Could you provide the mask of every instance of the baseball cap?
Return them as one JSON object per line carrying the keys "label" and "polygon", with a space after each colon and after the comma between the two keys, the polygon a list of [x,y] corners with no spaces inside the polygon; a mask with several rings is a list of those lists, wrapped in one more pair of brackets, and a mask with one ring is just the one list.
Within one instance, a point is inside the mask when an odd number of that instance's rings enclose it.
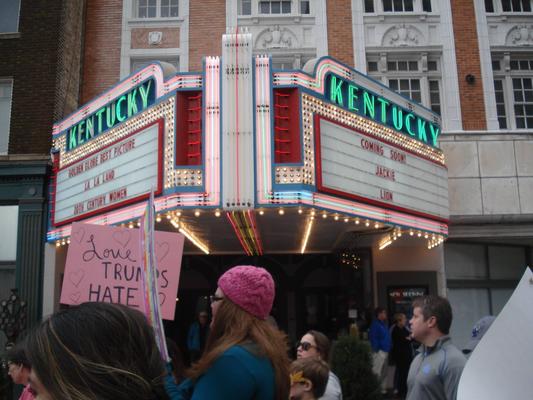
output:
{"label": "baseball cap", "polygon": [[493,316],[486,316],[477,321],[472,330],[471,338],[463,350],[463,353],[467,354],[473,351],[482,338],[488,330],[493,322],[496,318]]}

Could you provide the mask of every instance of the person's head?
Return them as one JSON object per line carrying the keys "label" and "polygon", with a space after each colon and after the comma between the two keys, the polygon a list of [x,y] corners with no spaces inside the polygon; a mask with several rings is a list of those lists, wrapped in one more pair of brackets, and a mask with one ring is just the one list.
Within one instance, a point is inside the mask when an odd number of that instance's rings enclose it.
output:
{"label": "person's head", "polygon": [[198,322],[202,325],[206,325],[208,322],[209,316],[207,311],[200,311],[198,314]]}
{"label": "person's head", "polygon": [[300,341],[297,345],[297,358],[318,357],[327,362],[329,361],[330,342],[326,335],[318,331],[310,330],[304,335],[302,337]]}
{"label": "person's head", "polygon": [[432,295],[416,298],[413,302],[413,316],[410,321],[411,325],[412,335],[416,340],[422,343],[426,343],[428,338],[431,341],[441,336],[448,334],[452,321],[452,310],[449,301],[443,297]]}
{"label": "person's head", "polygon": [[492,324],[496,318],[493,316],[486,316],[477,321],[472,330],[471,334],[471,338],[463,350],[463,354],[468,354],[472,352],[481,340]]}
{"label": "person's head", "polygon": [[24,343],[20,343],[9,349],[6,356],[7,360],[8,370],[8,374],[12,380],[16,384],[20,384],[25,385],[28,383],[29,377],[31,370],[31,366],[26,356],[25,347]]}
{"label": "person's head", "polygon": [[385,308],[381,307],[376,307],[374,311],[374,317],[377,319],[381,321],[386,321],[387,319],[387,312]]}
{"label": "person's head", "polygon": [[400,328],[401,328],[405,327],[407,320],[406,315],[402,313],[398,313],[394,314],[394,321],[396,325]]}
{"label": "person's head", "polygon": [[230,301],[237,306],[251,315],[262,320],[266,320],[270,313],[273,304],[275,293],[275,285],[272,277],[268,271],[262,268],[253,266],[236,266],[225,272],[218,280],[218,287],[212,299],[212,305],[213,319],[216,320],[216,316],[220,299],[224,298]]}
{"label": "person's head", "polygon": [[30,378],[31,387],[38,393],[38,399],[48,400],[55,399],[154,399],[167,399],[163,386],[165,366],[155,341],[153,331],[142,313],[122,305],[105,303],[85,303],[57,312],[42,322],[29,336],[27,342],[27,354],[32,367]]}
{"label": "person's head", "polygon": [[287,399],[289,391],[287,344],[285,335],[280,331],[272,326],[267,320],[273,305],[275,290],[273,278],[265,269],[253,266],[236,266],[225,272],[218,280],[218,287],[215,293],[211,298],[212,318],[210,333],[207,340],[205,352],[199,361],[190,369],[189,374],[195,380],[204,373],[222,353],[232,346],[247,342],[252,342],[260,355],[269,358],[273,366],[276,379],[276,399]]}
{"label": "person's head", "polygon": [[291,364],[290,371],[290,378],[291,382],[290,393],[290,400],[306,400],[317,399],[323,396],[328,382],[329,374],[329,368],[326,362],[317,357],[298,358]]}

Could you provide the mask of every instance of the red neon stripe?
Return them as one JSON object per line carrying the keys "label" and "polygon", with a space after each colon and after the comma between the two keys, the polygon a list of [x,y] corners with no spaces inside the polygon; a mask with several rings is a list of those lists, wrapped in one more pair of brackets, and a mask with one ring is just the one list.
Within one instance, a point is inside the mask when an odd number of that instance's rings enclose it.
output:
{"label": "red neon stripe", "polygon": [[230,212],[226,212],[226,216],[232,226],[237,237],[242,247],[245,251],[247,255],[252,255],[250,250],[245,243],[242,238],[239,231],[236,226],[232,216]]}

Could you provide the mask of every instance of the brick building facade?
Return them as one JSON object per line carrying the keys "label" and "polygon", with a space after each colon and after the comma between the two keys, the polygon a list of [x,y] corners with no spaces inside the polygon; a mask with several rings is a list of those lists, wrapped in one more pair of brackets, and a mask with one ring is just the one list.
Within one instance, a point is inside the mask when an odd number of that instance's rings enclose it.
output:
{"label": "brick building facade", "polygon": [[[0,253],[0,298],[5,299],[11,288],[18,287],[20,297],[28,303],[27,320],[31,326],[42,317],[42,282],[45,251],[43,240],[47,224],[48,176],[50,169],[51,129],[54,121],[63,117],[77,108],[81,66],[81,49],[84,3],[80,1],[41,1],[35,2],[23,1],[3,2],[0,8],[1,19],[0,28],[0,82],[2,97],[0,136],[0,210],[3,235]],[[1,332],[0,343],[4,343],[6,339]]]}

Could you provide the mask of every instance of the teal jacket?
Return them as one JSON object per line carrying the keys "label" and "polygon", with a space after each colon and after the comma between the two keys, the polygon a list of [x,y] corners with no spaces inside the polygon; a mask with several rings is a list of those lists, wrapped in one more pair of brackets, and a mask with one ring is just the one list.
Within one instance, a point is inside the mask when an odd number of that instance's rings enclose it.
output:
{"label": "teal jacket", "polygon": [[195,381],[188,379],[178,386],[174,384],[171,377],[167,376],[165,383],[165,388],[170,399],[177,400],[273,400],[275,395],[275,379],[273,367],[269,359],[258,356],[251,351],[252,346],[244,346],[238,345],[230,348],[223,353],[204,374]]}

